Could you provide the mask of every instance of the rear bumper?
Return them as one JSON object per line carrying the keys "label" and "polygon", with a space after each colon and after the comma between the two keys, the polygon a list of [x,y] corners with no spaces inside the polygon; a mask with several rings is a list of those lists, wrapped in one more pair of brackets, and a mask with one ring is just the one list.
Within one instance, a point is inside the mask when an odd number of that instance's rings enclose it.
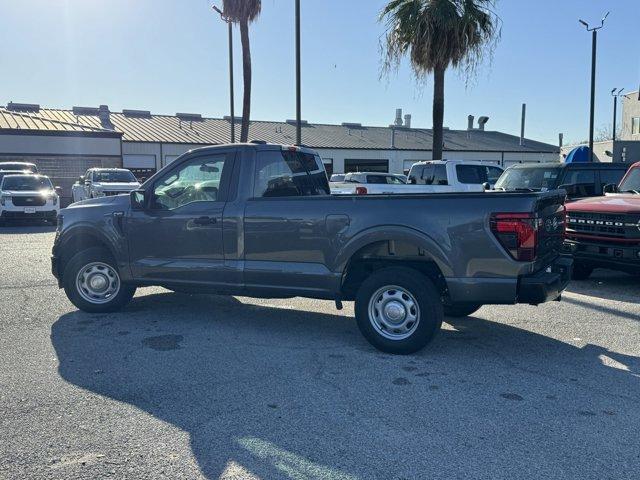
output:
{"label": "rear bumper", "polygon": [[640,245],[614,245],[603,243],[568,240],[565,240],[563,247],[564,252],[572,255],[576,262],[595,268],[606,268],[623,271],[631,273],[636,273],[640,272]]}
{"label": "rear bumper", "polygon": [[558,299],[570,281],[573,263],[573,259],[570,256],[562,255],[544,269],[537,273],[532,275],[521,277],[518,283],[517,296],[517,303],[533,304],[535,305],[549,301]]}

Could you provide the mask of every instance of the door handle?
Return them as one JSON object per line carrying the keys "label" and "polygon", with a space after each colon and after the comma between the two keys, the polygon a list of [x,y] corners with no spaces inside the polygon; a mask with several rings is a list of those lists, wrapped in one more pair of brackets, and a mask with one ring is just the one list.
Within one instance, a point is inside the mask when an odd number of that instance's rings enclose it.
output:
{"label": "door handle", "polygon": [[193,222],[196,225],[204,226],[202,225],[211,225],[216,223],[217,222],[216,218],[204,216],[194,219]]}

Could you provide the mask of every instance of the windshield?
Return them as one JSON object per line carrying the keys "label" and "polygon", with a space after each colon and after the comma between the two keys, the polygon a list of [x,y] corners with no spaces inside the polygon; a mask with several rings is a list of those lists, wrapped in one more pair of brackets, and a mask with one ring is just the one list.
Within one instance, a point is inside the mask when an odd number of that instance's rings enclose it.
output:
{"label": "windshield", "polygon": [[629,192],[639,194],[640,192],[640,168],[635,168],[630,170],[628,174],[619,185],[619,192]]}
{"label": "windshield", "polygon": [[21,191],[28,191],[51,190],[53,187],[49,178],[31,175],[16,175],[12,176],[5,176],[2,181],[2,190]]}
{"label": "windshield", "polygon": [[136,182],[136,179],[133,174],[129,171],[124,170],[122,171],[98,171],[94,172],[94,181],[102,183],[117,183],[115,182],[125,183]]}
{"label": "windshield", "polygon": [[499,178],[495,185],[495,189],[500,190],[548,190],[555,189],[558,177],[561,171],[561,167],[541,167],[537,168],[509,168]]}

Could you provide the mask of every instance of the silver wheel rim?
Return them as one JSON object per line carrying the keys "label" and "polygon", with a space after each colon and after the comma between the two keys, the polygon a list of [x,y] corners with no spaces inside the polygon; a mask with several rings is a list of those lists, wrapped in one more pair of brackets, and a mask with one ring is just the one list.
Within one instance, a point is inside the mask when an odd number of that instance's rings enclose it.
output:
{"label": "silver wheel rim", "polygon": [[413,295],[408,291],[400,286],[390,285],[379,288],[371,297],[368,306],[369,321],[377,332],[384,337],[391,340],[402,340],[408,338],[415,332],[420,320],[420,312],[418,304]]}
{"label": "silver wheel rim", "polygon": [[84,300],[94,304],[103,304],[108,302],[118,294],[120,287],[120,279],[116,270],[109,265],[102,262],[92,262],[79,270],[76,279],[76,284],[78,292]]}

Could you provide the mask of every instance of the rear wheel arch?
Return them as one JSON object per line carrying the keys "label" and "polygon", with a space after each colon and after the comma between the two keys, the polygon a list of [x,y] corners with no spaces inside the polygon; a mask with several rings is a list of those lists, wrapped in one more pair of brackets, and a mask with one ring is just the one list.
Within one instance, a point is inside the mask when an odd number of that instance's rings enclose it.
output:
{"label": "rear wheel arch", "polygon": [[444,259],[443,251],[430,243],[427,237],[422,237],[412,234],[397,234],[393,231],[387,238],[373,236],[352,252],[342,270],[341,291],[341,297],[346,300],[353,300],[359,287],[366,278],[376,271],[391,267],[405,267],[418,271],[431,280],[434,285],[443,296],[447,293],[447,288],[445,276],[451,272],[450,264]]}

